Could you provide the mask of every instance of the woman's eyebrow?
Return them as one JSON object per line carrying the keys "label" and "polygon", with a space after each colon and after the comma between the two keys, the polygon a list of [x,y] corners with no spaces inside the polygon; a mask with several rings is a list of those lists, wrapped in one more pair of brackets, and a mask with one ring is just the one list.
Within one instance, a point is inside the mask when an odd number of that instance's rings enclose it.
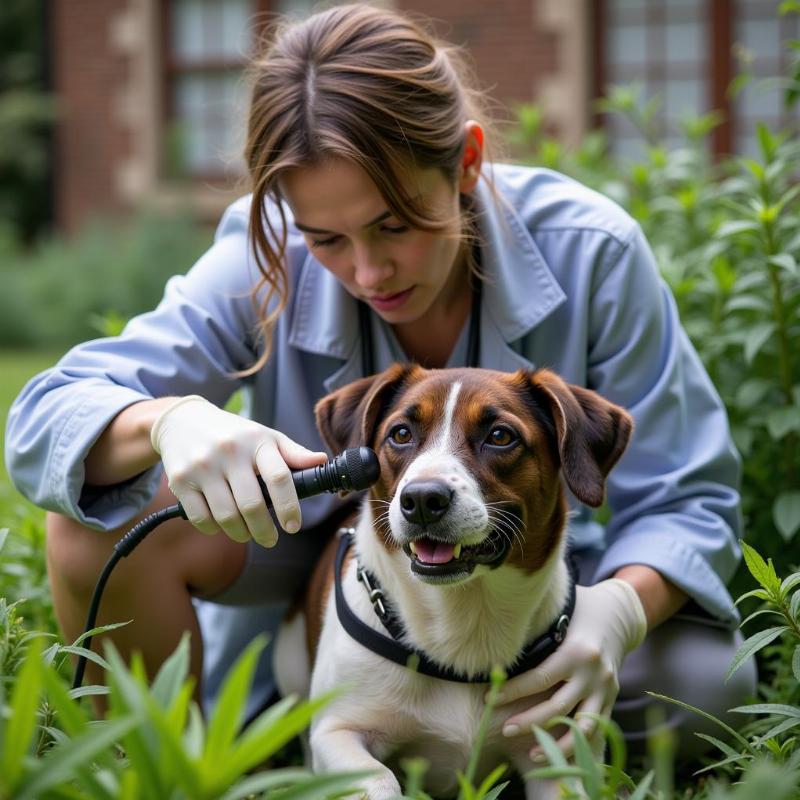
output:
{"label": "woman's eyebrow", "polygon": [[[324,234],[329,234],[334,232],[323,229],[314,228],[303,224],[295,220],[295,227],[302,231],[307,233]],[[363,226],[365,229],[379,223],[392,216],[392,212],[390,210],[386,210],[370,221]]]}

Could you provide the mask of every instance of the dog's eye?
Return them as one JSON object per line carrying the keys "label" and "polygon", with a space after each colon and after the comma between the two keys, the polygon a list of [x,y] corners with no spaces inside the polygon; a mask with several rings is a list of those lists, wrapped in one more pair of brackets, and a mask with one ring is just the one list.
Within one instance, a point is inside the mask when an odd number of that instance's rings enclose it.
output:
{"label": "dog's eye", "polygon": [[389,432],[389,437],[394,444],[403,445],[410,443],[412,440],[412,434],[409,428],[404,425],[397,425]]}
{"label": "dog's eye", "polygon": [[486,440],[487,444],[497,447],[507,447],[516,441],[516,436],[511,430],[505,427],[498,426],[492,429]]}

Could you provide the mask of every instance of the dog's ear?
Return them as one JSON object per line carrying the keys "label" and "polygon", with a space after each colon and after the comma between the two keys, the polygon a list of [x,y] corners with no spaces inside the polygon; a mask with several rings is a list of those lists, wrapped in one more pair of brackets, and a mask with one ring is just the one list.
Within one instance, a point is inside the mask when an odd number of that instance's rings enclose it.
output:
{"label": "dog's ear", "polygon": [[365,445],[373,447],[377,428],[393,398],[414,371],[421,369],[416,365],[396,364],[383,372],[351,383],[324,397],[315,406],[316,423],[324,442],[332,453],[337,453],[349,447]]}
{"label": "dog's ear", "polygon": [[565,481],[575,496],[590,507],[597,507],[602,504],[605,491],[605,479],[626,448],[633,429],[633,421],[629,413],[622,408],[608,401],[595,392],[565,382],[558,376],[547,369],[524,373],[535,400],[549,410],[555,426],[558,449]]}

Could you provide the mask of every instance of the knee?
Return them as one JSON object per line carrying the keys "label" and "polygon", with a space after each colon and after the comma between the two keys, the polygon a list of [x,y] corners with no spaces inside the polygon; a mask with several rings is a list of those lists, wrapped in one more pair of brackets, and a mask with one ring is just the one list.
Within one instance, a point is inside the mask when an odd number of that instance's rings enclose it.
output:
{"label": "knee", "polygon": [[47,569],[51,580],[65,585],[74,593],[83,594],[91,591],[103,566],[110,555],[118,537],[111,533],[93,530],[66,516],[49,512],[45,520]]}

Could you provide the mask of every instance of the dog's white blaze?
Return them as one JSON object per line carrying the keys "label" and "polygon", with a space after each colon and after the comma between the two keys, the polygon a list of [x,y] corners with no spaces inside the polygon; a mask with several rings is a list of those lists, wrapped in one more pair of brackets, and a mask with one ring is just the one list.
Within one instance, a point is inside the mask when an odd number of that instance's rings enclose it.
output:
{"label": "dog's white blaze", "polygon": [[461,381],[454,383],[448,395],[444,415],[443,425],[433,445],[433,449],[446,452],[452,452],[450,445],[450,441],[457,398],[462,386]]}

